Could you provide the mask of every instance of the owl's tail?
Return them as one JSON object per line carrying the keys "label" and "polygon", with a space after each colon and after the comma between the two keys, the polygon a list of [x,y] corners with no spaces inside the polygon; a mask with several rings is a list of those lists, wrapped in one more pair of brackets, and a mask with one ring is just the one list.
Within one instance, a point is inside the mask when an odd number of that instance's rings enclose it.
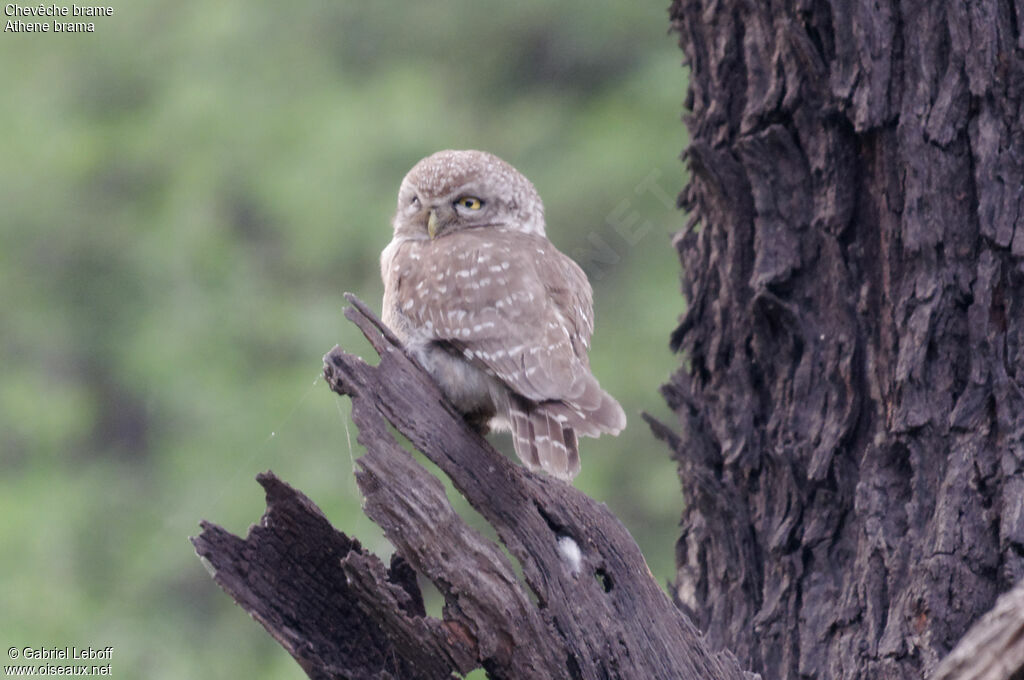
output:
{"label": "owl's tail", "polygon": [[570,482],[580,471],[580,462],[576,435],[572,428],[564,425],[557,416],[542,404],[529,404],[522,403],[512,406],[509,417],[515,450],[518,456],[529,470],[543,470],[551,475]]}
{"label": "owl's tail", "polygon": [[617,434],[624,428],[626,419],[621,406],[609,395],[598,387],[599,394],[593,395],[589,409],[561,401],[548,401],[532,403],[520,398],[513,400],[508,418],[511,428],[515,450],[521,461],[531,470],[541,469],[551,475],[570,482],[581,470],[577,435],[596,437],[603,433]]}

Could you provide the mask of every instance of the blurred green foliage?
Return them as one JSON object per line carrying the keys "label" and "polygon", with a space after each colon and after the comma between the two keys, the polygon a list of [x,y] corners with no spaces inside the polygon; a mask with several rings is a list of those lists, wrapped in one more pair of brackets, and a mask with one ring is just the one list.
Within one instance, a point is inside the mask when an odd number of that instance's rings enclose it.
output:
{"label": "blurred green foliage", "polygon": [[379,306],[378,254],[391,237],[389,224],[399,180],[418,159],[440,148],[479,148],[498,153],[532,179],[546,202],[550,238],[586,268],[595,287],[597,323],[592,361],[600,381],[626,408],[631,424],[620,438],[585,439],[578,487],[608,504],[637,537],[658,580],[670,579],[681,499],[673,465],[638,416],[642,409],[670,418],[656,390],[676,364],[666,341],[683,306],[670,236],[683,222],[671,202],[684,181],[678,156],[686,141],[679,117],[685,81],[663,2],[432,2],[156,2],[115,5],[115,16],[96,19],[95,34],[0,34],[4,82],[0,105],[0,467],[0,640],[10,646],[112,645],[115,676],[152,678],[304,678],[292,659],[214,585],[186,541],[204,517],[242,534],[264,509],[254,474],[269,468],[313,498],[335,524],[384,556],[391,548],[362,513],[351,469],[359,451],[346,404],[318,380],[322,355],[336,343],[368,356],[370,347],[342,317],[343,289]]}

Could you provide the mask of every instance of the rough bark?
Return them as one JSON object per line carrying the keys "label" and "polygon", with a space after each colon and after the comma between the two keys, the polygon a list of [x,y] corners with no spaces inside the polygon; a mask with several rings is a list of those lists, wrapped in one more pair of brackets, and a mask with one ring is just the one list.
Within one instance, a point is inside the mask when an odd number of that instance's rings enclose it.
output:
{"label": "rough bark", "polygon": [[679,199],[692,221],[677,239],[688,309],[672,339],[685,361],[663,392],[679,419],[680,435],[656,424],[655,431],[673,447],[687,503],[678,550],[677,598],[717,648],[728,648],[767,678],[918,678],[928,674],[997,596],[1024,575],[1024,133],[1022,127],[1024,84],[1024,2],[1017,0],[963,2],[674,0],[670,13],[691,70],[688,113],[690,182]]}
{"label": "rough bark", "polygon": [[[596,679],[601,678],[749,678],[729,653],[710,653],[697,631],[657,585],[632,537],[608,509],[562,481],[531,473],[499,454],[446,403],[430,377],[402,351],[400,344],[361,303],[349,296],[354,305],[345,314],[359,326],[382,358],[376,367],[335,347],[325,358],[325,375],[333,391],[352,397],[352,416],[367,454],[358,459],[357,483],[365,497],[365,513],[381,526],[398,554],[389,569],[352,540],[333,530],[312,503],[270,475],[260,477],[268,496],[268,512],[244,541],[209,523],[195,542],[198,553],[213,567],[215,580],[289,650],[312,678],[440,678],[481,665],[492,678]],[[440,481],[417,463],[395,438],[390,424],[446,473],[472,506],[489,522],[522,571],[523,583],[501,548],[468,526],[451,508]],[[443,622],[425,616],[411,568],[435,584],[446,600]]]}
{"label": "rough bark", "polygon": [[474,667],[475,649],[458,629],[446,629],[441,623],[426,616],[415,574],[404,560],[395,555],[389,568],[354,540],[335,530],[311,501],[268,472],[257,477],[266,492],[267,510],[260,523],[252,527],[246,540],[204,521],[202,534],[192,540],[198,555],[204,559],[216,581],[292,655],[310,678],[317,680],[390,677],[434,679],[451,677],[453,669]]}

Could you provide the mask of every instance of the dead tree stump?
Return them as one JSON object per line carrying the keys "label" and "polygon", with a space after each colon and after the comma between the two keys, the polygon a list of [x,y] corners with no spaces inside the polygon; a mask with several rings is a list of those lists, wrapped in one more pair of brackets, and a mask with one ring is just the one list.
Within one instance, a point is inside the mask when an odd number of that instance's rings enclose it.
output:
{"label": "dead tree stump", "polygon": [[[380,525],[396,550],[389,567],[331,526],[311,502],[269,473],[259,478],[267,493],[268,511],[244,541],[207,522],[193,543],[220,585],[294,656],[311,678],[443,678],[482,666],[492,678],[637,678],[748,678],[730,653],[710,653],[698,632],[658,586],[630,534],[606,508],[565,482],[531,473],[498,453],[446,403],[430,377],[404,353],[399,343],[360,301],[348,295],[353,305],[345,315],[358,325],[382,358],[376,367],[335,347],[325,358],[325,375],[333,391],[352,397],[352,414],[367,454],[358,459],[357,479],[368,516]],[[452,510],[440,481],[417,463],[395,438],[389,424],[434,462],[492,527],[522,570],[523,582],[501,548],[471,528]],[[415,576],[429,578],[446,598],[443,621],[426,616]]]}

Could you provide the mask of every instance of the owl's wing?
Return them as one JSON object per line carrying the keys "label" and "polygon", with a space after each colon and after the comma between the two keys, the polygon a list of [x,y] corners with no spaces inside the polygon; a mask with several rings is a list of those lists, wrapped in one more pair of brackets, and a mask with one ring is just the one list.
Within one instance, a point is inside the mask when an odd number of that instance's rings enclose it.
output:
{"label": "owl's wing", "polygon": [[574,353],[584,365],[589,366],[588,352],[593,331],[593,313],[592,290],[586,275],[576,262],[553,247],[549,245],[550,255],[537,262],[539,275],[552,303],[567,323]]}
{"label": "owl's wing", "polygon": [[515,234],[493,234],[486,243],[474,234],[453,234],[432,244],[430,256],[417,263],[424,268],[417,277],[431,287],[430,304],[412,305],[405,311],[414,326],[425,329],[435,338],[449,343],[469,360],[489,370],[515,392],[533,401],[564,400],[586,410],[597,408],[604,394],[590,372],[587,351],[593,329],[591,288],[582,270],[544,238]]}

